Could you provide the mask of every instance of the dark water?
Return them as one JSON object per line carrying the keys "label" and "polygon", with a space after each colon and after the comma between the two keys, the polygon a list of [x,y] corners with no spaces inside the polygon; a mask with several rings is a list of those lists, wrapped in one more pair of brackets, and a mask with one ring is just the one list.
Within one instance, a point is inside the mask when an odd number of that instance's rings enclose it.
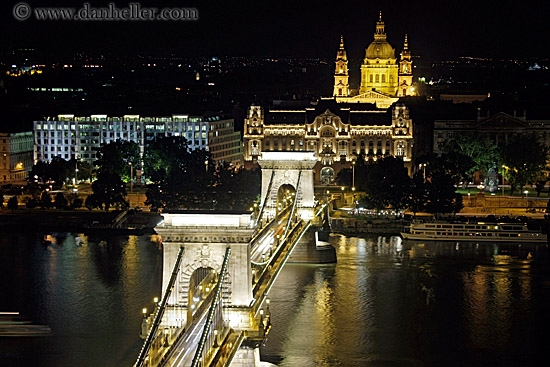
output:
{"label": "dark water", "polygon": [[[160,248],[149,237],[107,236],[89,236],[65,234],[58,235],[55,244],[43,245],[41,234],[9,234],[1,233],[0,241],[0,311],[18,311],[33,323],[49,325],[54,333],[47,337],[0,338],[0,366],[131,366],[135,361],[142,342],[139,338],[139,328],[141,321],[141,308],[153,303],[153,296],[160,296],[162,260]],[[75,241],[76,235],[81,239]]]}
{"label": "dark water", "polygon": [[539,365],[548,359],[550,324],[550,272],[546,247],[509,245],[437,243],[402,243],[399,238],[357,238],[333,235],[330,240],[337,250],[338,265],[319,267],[299,265],[287,265],[270,294],[273,328],[262,350],[263,359],[285,366],[516,366]]}
{"label": "dark water", "polygon": [[[539,365],[537,357],[546,357],[550,339],[550,270],[546,247],[483,244],[423,243],[403,244],[400,239],[371,237],[358,238],[333,235],[331,240],[337,251],[339,263],[331,266],[286,265],[270,294],[273,329],[261,351],[262,359],[286,366],[518,366]],[[0,366],[132,366],[142,342],[138,337],[142,307],[151,307],[152,299],[161,292],[162,249],[149,237],[60,235],[55,244],[43,245],[42,234],[1,234],[0,239],[0,311],[19,311],[33,323],[49,325],[53,331],[52,337],[0,338]]]}

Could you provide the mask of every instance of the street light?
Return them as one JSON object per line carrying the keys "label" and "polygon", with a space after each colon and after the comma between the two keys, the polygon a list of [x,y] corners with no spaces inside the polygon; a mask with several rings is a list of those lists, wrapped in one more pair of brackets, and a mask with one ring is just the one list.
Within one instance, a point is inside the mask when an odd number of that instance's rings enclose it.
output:
{"label": "street light", "polygon": [[355,166],[356,162],[355,159],[352,163],[352,186],[354,191],[355,186],[355,182],[354,178],[355,174]]}
{"label": "street light", "polygon": [[133,164],[134,163],[130,162],[129,163],[131,170],[131,193],[133,193]]}

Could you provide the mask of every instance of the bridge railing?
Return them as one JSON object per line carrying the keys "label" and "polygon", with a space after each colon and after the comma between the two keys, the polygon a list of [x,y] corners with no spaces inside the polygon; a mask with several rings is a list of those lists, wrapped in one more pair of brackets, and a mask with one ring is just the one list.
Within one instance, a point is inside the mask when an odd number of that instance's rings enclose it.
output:
{"label": "bridge railing", "polygon": [[179,250],[169,282],[160,303],[156,309],[153,323],[138,356],[138,358],[134,366],[139,367],[143,366],[149,355],[153,343],[157,337],[164,313],[168,304],[168,300],[173,290],[181,264],[184,251],[183,245]]}
{"label": "bridge railing", "polygon": [[286,237],[287,233],[288,233],[290,225],[292,221],[296,210],[298,199],[299,194],[300,184],[302,173],[300,169],[298,176],[296,188],[296,190],[292,207],[291,213],[289,217],[287,225],[283,235],[283,237]]}
{"label": "bridge railing", "polygon": [[253,292],[254,300],[251,305],[255,317],[268,294],[278,275],[290,256],[294,248],[308,230],[311,225],[311,221],[305,222],[301,219],[293,228],[285,240],[289,242],[282,245],[277,256],[274,256],[270,265],[265,268],[258,282],[255,286]]}
{"label": "bridge railing", "polygon": [[255,296],[259,289],[261,288],[262,284],[269,275],[270,271],[278,260],[282,253],[286,248],[289,241],[293,241],[295,239],[295,235],[300,229],[304,225],[304,221],[300,220],[290,231],[287,236],[282,239],[281,242],[270,259],[268,263],[267,263],[253,288],[253,295]]}

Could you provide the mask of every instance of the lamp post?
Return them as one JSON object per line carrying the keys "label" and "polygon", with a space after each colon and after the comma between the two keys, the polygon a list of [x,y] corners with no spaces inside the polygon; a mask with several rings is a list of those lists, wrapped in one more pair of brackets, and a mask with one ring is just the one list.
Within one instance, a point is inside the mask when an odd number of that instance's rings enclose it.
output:
{"label": "lamp post", "polygon": [[78,173],[78,162],[79,161],[75,160],[75,174],[74,185],[76,186],[78,183],[77,175]]}
{"label": "lamp post", "polygon": [[134,163],[130,162],[129,163],[131,170],[131,179],[130,177],[131,181],[130,183],[131,185],[131,193],[133,193],[133,164]]}
{"label": "lamp post", "polygon": [[354,180],[355,174],[355,167],[356,161],[353,161],[352,164],[352,190],[355,190],[355,178]]}

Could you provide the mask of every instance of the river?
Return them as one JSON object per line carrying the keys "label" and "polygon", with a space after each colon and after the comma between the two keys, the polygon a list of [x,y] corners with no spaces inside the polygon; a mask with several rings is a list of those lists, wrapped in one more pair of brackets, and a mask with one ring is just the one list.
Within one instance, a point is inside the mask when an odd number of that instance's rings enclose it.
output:
{"label": "river", "polygon": [[[399,237],[364,236],[357,237],[332,234],[330,240],[336,249],[339,263],[323,266],[288,264],[279,276],[270,294],[270,309],[273,327],[261,349],[262,359],[283,366],[518,366],[536,365],[537,357],[545,357],[550,338],[550,269],[546,246],[421,242],[403,243]],[[70,234],[55,234],[53,243],[43,244],[43,233],[1,233],[0,238],[0,311],[19,311],[28,321],[52,327],[52,335],[45,337],[0,338],[0,366],[132,366],[142,342],[138,337],[142,307],[152,307],[153,297],[160,296],[162,264],[162,247],[149,236],[121,236]]]}

